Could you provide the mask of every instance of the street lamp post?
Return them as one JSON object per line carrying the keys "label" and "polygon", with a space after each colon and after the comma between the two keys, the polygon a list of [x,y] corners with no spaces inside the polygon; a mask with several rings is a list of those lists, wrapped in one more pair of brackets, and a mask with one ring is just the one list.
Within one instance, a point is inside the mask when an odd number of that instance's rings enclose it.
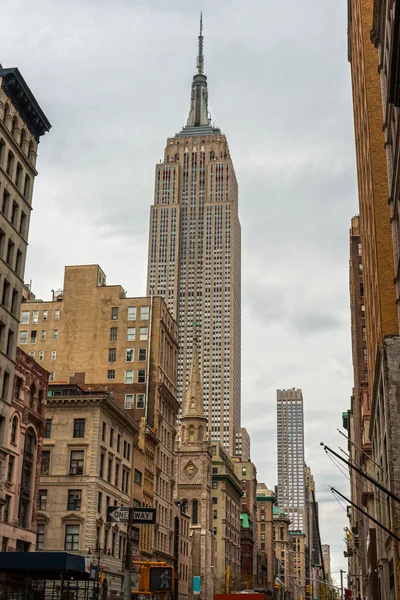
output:
{"label": "street lamp post", "polygon": [[343,574],[347,572],[342,569],[340,569],[341,588],[341,600],[344,600],[344,596],[343,579]]}

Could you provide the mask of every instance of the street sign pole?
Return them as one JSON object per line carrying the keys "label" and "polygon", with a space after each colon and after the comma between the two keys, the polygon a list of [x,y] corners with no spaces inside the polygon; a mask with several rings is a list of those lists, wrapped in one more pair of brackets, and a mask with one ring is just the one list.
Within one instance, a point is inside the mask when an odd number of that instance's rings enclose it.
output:
{"label": "street sign pole", "polygon": [[129,521],[127,529],[126,553],[125,558],[124,581],[124,600],[131,600],[131,577],[132,555],[132,545],[131,538],[129,532],[133,517],[133,510],[134,509],[130,508],[129,513]]}

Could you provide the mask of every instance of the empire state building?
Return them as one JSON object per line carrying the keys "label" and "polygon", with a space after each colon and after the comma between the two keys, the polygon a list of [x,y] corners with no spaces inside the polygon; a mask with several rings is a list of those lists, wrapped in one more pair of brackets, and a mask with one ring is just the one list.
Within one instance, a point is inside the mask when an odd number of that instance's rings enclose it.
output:
{"label": "empire state building", "polygon": [[204,394],[204,409],[209,422],[211,439],[220,441],[232,455],[235,450],[235,439],[239,434],[241,411],[241,230],[238,215],[238,186],[226,136],[217,128],[212,125],[208,110],[208,86],[204,66],[202,23],[201,18],[198,42],[197,72],[193,77],[189,115],[186,126],[173,137],[167,139],[163,163],[156,164],[154,202],[151,207],[149,241],[147,293],[163,297],[178,323],[179,337],[178,372],[178,397],[181,402],[186,389],[192,354],[193,328],[197,329]]}

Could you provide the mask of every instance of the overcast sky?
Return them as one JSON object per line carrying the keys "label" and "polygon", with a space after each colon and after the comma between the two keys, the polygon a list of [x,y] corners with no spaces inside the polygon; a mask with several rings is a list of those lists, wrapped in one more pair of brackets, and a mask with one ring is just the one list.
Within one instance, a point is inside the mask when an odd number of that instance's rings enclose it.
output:
{"label": "overcast sky", "polygon": [[38,298],[50,299],[50,290],[62,287],[64,265],[98,263],[106,273],[109,284],[120,284],[132,295],[145,295],[149,207],[153,200],[154,166],[162,156],[166,139],[180,130],[188,115],[191,81],[195,68],[199,12],[204,12],[205,68],[209,83],[209,105],[214,121],[228,137],[239,184],[242,231],[242,421],[252,438],[252,458],[257,465],[259,479],[271,487],[276,483],[276,389],[296,387],[303,390],[305,405],[306,460],[315,475],[323,543],[332,544],[334,578],[341,567],[347,570],[343,540],[346,513],[331,496],[330,484],[347,493],[347,480],[326,457],[318,442],[344,447],[345,441],[337,432],[343,411],[348,408],[352,389],[348,283],[348,233],[351,217],[357,210],[350,76],[346,50],[346,0],[251,0],[169,0],[34,0],[0,0],[1,22],[0,62],[6,67],[18,66],[53,126],[40,145],[26,276]]}

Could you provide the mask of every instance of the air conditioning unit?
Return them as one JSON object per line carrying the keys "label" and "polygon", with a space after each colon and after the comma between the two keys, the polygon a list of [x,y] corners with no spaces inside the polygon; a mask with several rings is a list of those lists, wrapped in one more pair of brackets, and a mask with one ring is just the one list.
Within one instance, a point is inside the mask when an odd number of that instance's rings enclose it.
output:
{"label": "air conditioning unit", "polygon": [[81,500],[81,494],[76,494],[78,495],[74,495],[74,500]]}
{"label": "air conditioning unit", "polygon": [[77,468],[71,468],[69,472],[69,475],[76,475],[77,473]]}

